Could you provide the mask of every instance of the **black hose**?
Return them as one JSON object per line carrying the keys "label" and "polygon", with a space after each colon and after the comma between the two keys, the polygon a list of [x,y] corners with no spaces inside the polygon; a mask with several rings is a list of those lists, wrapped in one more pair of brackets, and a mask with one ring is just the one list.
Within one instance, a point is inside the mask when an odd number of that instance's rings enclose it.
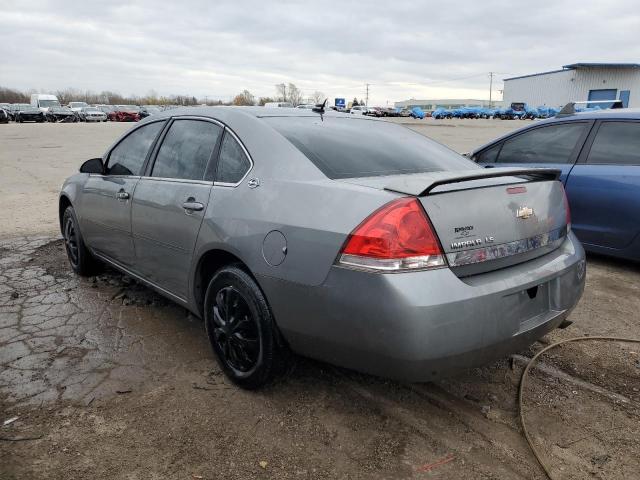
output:
{"label": "black hose", "polygon": [[640,343],[640,339],[623,338],[603,336],[595,337],[579,337],[563,340],[546,347],[536,354],[528,363],[523,371],[521,378],[518,395],[519,415],[520,421],[525,438],[539,464],[549,479],[553,480],[549,467],[544,462],[540,454],[534,445],[529,435],[525,422],[523,408],[523,397],[526,378],[529,371],[540,356],[549,350],[565,343],[583,341],[608,341],[625,342]]}

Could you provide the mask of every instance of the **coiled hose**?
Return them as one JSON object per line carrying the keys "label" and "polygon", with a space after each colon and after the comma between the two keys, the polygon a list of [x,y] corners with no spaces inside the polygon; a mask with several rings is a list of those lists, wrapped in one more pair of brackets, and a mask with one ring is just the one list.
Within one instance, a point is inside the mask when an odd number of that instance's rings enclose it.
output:
{"label": "coiled hose", "polygon": [[619,342],[640,343],[640,339],[624,338],[604,336],[579,337],[563,340],[550,345],[538,352],[528,363],[523,371],[521,378],[518,395],[519,415],[520,421],[525,438],[537,461],[549,479],[553,480],[553,477],[548,466],[544,462],[540,454],[534,445],[528,431],[525,421],[523,409],[523,398],[527,375],[529,371],[541,355],[550,350],[563,344],[571,342],[588,341],[612,341]]}

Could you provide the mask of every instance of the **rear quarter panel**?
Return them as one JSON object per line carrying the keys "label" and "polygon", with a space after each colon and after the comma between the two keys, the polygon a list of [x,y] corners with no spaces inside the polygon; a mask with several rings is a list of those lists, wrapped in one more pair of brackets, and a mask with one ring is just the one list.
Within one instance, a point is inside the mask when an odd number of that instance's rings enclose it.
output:
{"label": "rear quarter panel", "polygon": [[[310,285],[320,285],[326,277],[349,233],[370,214],[382,205],[398,196],[389,192],[327,180],[303,181],[292,181],[260,178],[260,187],[252,189],[245,182],[234,189],[214,186],[196,247],[196,259],[209,250],[217,248],[229,251],[241,259],[254,274]],[[266,262],[263,253],[263,241],[270,231],[280,231],[286,239],[286,256],[280,265],[273,266]]]}

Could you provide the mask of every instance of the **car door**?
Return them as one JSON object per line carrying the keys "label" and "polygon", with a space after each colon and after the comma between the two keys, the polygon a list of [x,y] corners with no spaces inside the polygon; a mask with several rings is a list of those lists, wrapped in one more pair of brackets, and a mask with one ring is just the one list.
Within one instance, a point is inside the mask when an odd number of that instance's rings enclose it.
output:
{"label": "car door", "polygon": [[571,170],[590,129],[592,122],[586,121],[581,122],[573,121],[571,122],[555,123],[537,126],[518,133],[476,154],[473,159],[479,164],[487,168],[500,167],[538,167],[555,168],[561,171],[561,181],[564,183]]}
{"label": "car door", "polygon": [[123,139],[106,155],[105,174],[90,174],[83,188],[79,220],[84,238],[89,246],[98,253],[129,268],[133,266],[135,258],[131,229],[131,202],[143,168],[153,145],[165,124],[164,120],[138,127]]}
{"label": "car door", "polygon": [[566,186],[572,213],[572,228],[583,243],[609,249],[625,249],[640,233],[640,121],[607,121],[598,122],[569,178]]}
{"label": "car door", "polygon": [[183,300],[187,298],[191,262],[196,240],[210,197],[216,153],[222,136],[223,128],[219,123],[205,119],[195,118],[177,118],[172,121],[156,150],[155,159],[148,167],[147,174],[138,183],[132,206],[132,225],[137,267],[144,277]]}

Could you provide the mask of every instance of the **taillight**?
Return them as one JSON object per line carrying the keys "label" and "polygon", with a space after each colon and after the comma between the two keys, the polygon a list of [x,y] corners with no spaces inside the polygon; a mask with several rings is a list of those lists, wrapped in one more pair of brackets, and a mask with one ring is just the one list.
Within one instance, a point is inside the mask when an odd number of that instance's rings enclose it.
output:
{"label": "taillight", "polygon": [[395,271],[444,267],[445,263],[443,252],[433,228],[424,210],[415,198],[401,198],[385,205],[368,217],[351,233],[344,246],[338,260],[338,264],[356,267],[384,271]]}
{"label": "taillight", "polygon": [[571,229],[571,217],[570,208],[565,188],[563,187],[564,202],[565,212],[565,217],[567,228],[567,234]]}

